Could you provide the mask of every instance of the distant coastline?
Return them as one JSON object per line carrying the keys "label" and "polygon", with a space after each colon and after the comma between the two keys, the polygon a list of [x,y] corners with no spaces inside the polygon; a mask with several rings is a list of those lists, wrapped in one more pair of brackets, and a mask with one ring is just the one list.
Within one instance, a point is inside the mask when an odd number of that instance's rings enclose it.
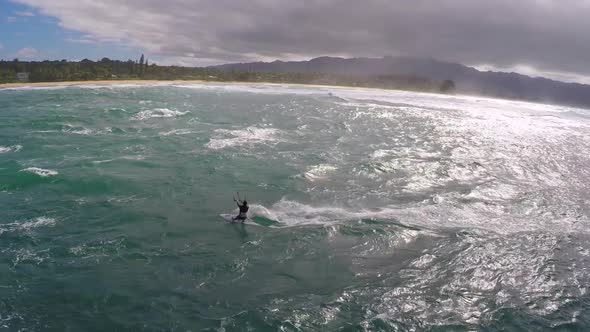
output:
{"label": "distant coastline", "polygon": [[204,83],[208,81],[200,80],[191,80],[187,81],[171,80],[101,80],[97,80],[95,81],[75,81],[53,82],[43,82],[21,83],[0,83],[0,90],[4,89],[34,87],[61,87],[78,86],[101,85],[151,85],[161,83]]}
{"label": "distant coastline", "polygon": [[525,103],[546,104],[542,102],[525,100],[513,98],[503,98],[472,94],[461,93],[443,94],[439,92],[423,91],[416,91],[401,89],[359,86],[303,83],[275,82],[262,82],[226,81],[202,80],[144,80],[138,79],[124,80],[119,80],[72,81],[54,82],[16,83],[0,83],[0,91],[13,89],[30,88],[74,87],[93,86],[112,86],[123,85],[146,86],[162,86],[185,85],[195,84],[204,85],[249,85],[274,86],[278,87],[283,86],[314,88],[345,89],[346,90],[373,90],[397,92],[409,92],[445,96],[460,96],[469,98],[488,99],[492,100],[496,99],[520,102]]}
{"label": "distant coastline", "polygon": [[[345,85],[317,84],[298,83],[280,82],[282,83],[272,82],[255,82],[233,81],[194,80],[97,80],[95,81],[75,81],[53,82],[12,83],[0,83],[0,90],[26,88],[40,88],[63,87],[89,86],[134,85],[140,86],[159,85],[190,84],[213,84],[252,85],[281,86],[288,85],[293,86],[330,88],[337,89],[366,89],[392,91],[408,91],[408,90],[384,88],[372,87],[364,87]],[[432,93],[427,91],[413,91],[411,92]]]}
{"label": "distant coastline", "polygon": [[460,64],[448,63],[430,59],[395,57],[371,58],[348,58],[321,57],[305,61],[284,61],[241,63],[206,67],[161,66],[149,61],[142,55],[138,61],[131,60],[123,61],[104,58],[98,61],[85,60],[77,61],[58,60],[48,61],[8,61],[0,60],[0,89],[28,87],[41,87],[128,84],[140,85],[180,83],[191,84],[280,84],[330,87],[361,88],[429,93],[451,95],[455,94],[480,97],[527,101],[535,103],[553,104],[590,109],[590,85],[562,82],[512,73],[494,72],[484,72]]}
{"label": "distant coastline", "polygon": [[35,86],[39,87],[99,84],[156,84],[165,81],[196,82],[203,83],[210,82],[251,84],[255,83],[296,84],[327,86],[338,86],[371,88],[438,93],[454,93],[456,84],[451,80],[435,80],[412,75],[389,75],[385,73],[374,75],[354,74],[356,75],[324,73],[320,71],[304,72],[274,72],[250,70],[216,68],[212,67],[195,67],[161,66],[149,61],[142,55],[139,61],[130,60],[126,61],[113,60],[106,58],[96,61],[86,59],[79,61],[56,60],[50,61],[21,61],[17,59],[10,61],[0,60],[0,84],[0,88]]}

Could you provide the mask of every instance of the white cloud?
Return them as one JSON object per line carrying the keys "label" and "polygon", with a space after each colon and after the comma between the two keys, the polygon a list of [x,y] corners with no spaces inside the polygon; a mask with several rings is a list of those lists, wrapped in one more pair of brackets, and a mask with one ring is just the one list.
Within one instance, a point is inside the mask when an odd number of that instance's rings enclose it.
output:
{"label": "white cloud", "polygon": [[542,77],[564,82],[590,84],[590,75],[588,76],[572,73],[563,72],[555,71],[546,71],[527,65],[517,65],[509,67],[499,67],[492,65],[486,64],[481,65],[473,65],[473,67],[481,71],[508,72],[514,72],[533,77]]}
{"label": "white cloud", "polygon": [[12,16],[8,16],[6,19],[7,23],[13,23],[17,21],[17,18]]}
{"label": "white cloud", "polygon": [[90,38],[66,38],[66,41],[71,43],[88,44],[96,44],[97,42],[97,41]]}
{"label": "white cloud", "polygon": [[20,49],[16,54],[18,58],[28,60],[34,60],[38,59],[40,55],[39,51],[34,48],[28,47],[27,47]]}
{"label": "white cloud", "polygon": [[20,16],[32,17],[36,15],[32,12],[28,11],[18,11],[20,12],[15,12],[15,15]]}
{"label": "white cloud", "polygon": [[587,58],[580,55],[590,54],[590,1],[573,1],[507,0],[485,1],[461,0],[414,1],[400,0],[310,0],[302,1],[280,0],[166,0],[100,0],[11,0],[31,7],[41,14],[57,18],[62,27],[92,36],[82,41],[113,42],[140,48],[155,57],[197,64],[270,59],[304,58],[323,55],[366,56],[380,56],[394,54],[437,58],[460,63],[487,63],[499,68],[508,68],[523,64],[547,72],[590,76]]}
{"label": "white cloud", "polygon": [[0,44],[0,50],[3,50],[4,49],[4,45],[1,43]]}

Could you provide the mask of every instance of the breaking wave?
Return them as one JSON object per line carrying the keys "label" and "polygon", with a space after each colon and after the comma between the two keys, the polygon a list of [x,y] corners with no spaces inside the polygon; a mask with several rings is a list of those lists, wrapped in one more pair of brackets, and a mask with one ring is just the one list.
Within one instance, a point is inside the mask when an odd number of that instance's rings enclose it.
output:
{"label": "breaking wave", "polygon": [[59,174],[57,171],[53,170],[46,169],[35,167],[31,167],[21,170],[21,172],[27,172],[35,174],[41,177],[47,177],[54,176]]}
{"label": "breaking wave", "polygon": [[309,168],[304,174],[304,176],[307,180],[312,181],[316,181],[320,180],[325,179],[332,173],[338,170],[339,169],[335,166],[328,164],[320,164],[322,165],[317,165],[309,167]]}
{"label": "breaking wave", "polygon": [[22,148],[22,146],[20,145],[15,145],[13,146],[0,146],[0,154],[12,152],[17,152],[21,150]]}

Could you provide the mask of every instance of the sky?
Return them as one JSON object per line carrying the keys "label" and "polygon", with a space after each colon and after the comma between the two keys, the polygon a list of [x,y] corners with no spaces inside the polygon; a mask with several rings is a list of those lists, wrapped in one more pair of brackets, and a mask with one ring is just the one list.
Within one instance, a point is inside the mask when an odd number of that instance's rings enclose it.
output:
{"label": "sky", "polygon": [[74,0],[0,0],[0,58],[8,59],[17,58],[25,60],[60,59],[79,60],[85,58],[96,60],[105,57],[124,60],[138,58],[141,53],[159,64],[173,64],[197,66],[234,62],[285,60],[305,60],[316,56],[371,57],[398,55],[431,58],[470,65],[482,70],[512,71],[533,76],[541,76],[569,82],[590,83],[590,0],[307,0]]}

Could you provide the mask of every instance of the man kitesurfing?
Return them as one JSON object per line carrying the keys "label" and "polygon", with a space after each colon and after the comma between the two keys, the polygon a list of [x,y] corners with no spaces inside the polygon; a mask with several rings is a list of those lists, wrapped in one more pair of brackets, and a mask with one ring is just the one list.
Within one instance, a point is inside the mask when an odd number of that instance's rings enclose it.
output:
{"label": "man kitesurfing", "polygon": [[233,218],[231,219],[234,221],[241,221],[242,223],[246,221],[247,217],[247,213],[249,209],[249,208],[248,204],[246,200],[241,200],[240,196],[238,191],[237,196],[237,200],[234,196],[234,201],[235,201],[239,209],[239,214]]}

